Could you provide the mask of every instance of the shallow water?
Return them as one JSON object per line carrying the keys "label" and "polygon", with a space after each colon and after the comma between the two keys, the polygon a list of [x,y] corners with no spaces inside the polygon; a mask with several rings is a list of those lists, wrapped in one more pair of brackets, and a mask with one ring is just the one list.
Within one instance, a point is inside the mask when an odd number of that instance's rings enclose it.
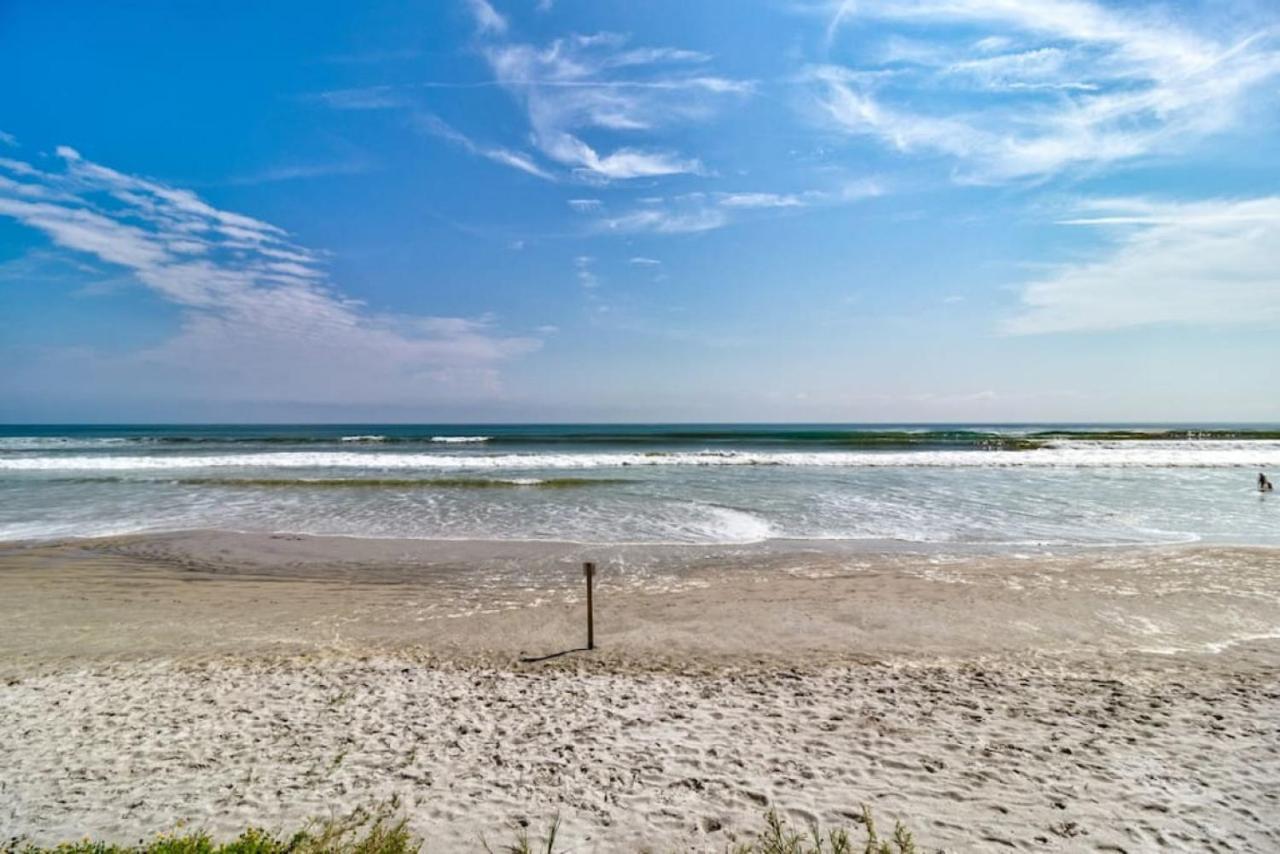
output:
{"label": "shallow water", "polygon": [[895,541],[942,549],[979,545],[1027,549],[1156,543],[1280,544],[1280,498],[1256,492],[1258,469],[1280,469],[1280,434],[1270,428],[1212,425],[1088,428],[1048,425],[987,426],[727,425],[577,426],[285,425],[164,427],[9,427],[0,432],[0,539],[32,539],[201,528],[393,538],[551,540],[596,543],[748,543],[768,540]]}

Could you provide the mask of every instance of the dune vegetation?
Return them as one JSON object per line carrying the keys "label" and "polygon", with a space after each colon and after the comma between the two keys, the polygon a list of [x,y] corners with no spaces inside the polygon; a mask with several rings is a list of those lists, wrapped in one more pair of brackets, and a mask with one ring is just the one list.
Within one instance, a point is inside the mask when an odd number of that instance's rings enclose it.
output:
{"label": "dune vegetation", "polygon": [[[392,805],[370,810],[358,810],[349,815],[311,823],[291,834],[250,827],[232,840],[218,842],[202,830],[168,832],[131,844],[105,843],[88,839],[51,846],[39,846],[17,837],[0,846],[2,854],[418,854],[430,848],[407,829],[407,821]],[[915,854],[918,850],[911,833],[899,822],[889,838],[880,837],[869,808],[863,808],[859,832],[837,827],[824,833],[815,827],[797,829],[771,809],[764,817],[763,825],[750,841],[708,848],[737,854]],[[505,842],[495,845],[481,837],[475,849],[490,854],[553,854],[560,850],[560,823],[557,818],[549,823],[543,833],[531,835],[527,828],[515,827]]]}

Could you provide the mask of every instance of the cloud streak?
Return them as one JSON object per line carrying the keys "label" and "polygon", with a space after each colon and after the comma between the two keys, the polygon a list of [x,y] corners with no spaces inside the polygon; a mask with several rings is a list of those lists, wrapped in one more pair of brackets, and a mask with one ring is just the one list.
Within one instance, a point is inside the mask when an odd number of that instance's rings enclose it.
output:
{"label": "cloud streak", "polygon": [[505,33],[508,27],[507,20],[495,10],[493,6],[485,0],[467,0],[467,5],[479,32],[501,34]]}
{"label": "cloud streak", "polygon": [[615,216],[606,217],[599,221],[598,226],[601,231],[620,233],[646,232],[660,234],[683,234],[703,232],[721,228],[729,223],[729,218],[724,212],[714,207],[694,203],[659,207],[643,207]]}
{"label": "cloud streak", "polygon": [[629,209],[618,213],[607,212],[603,204],[593,200],[593,205],[571,205],[577,212],[595,214],[594,227],[599,232],[626,234],[634,233],[687,234],[715,230],[753,216],[778,215],[810,208],[852,203],[884,194],[882,186],[872,178],[848,183],[834,190],[808,190],[796,193],[752,191],[722,192],[693,192],[670,197],[647,197]]}
{"label": "cloud streak", "polygon": [[416,128],[423,132],[446,140],[470,153],[548,181],[555,181],[556,177],[539,165],[525,153],[507,148],[481,145],[475,142],[433,114],[419,110],[412,112],[412,120]]}
{"label": "cloud streak", "polygon": [[661,147],[588,142],[588,135],[607,140],[647,134],[670,124],[700,121],[711,115],[720,99],[748,94],[753,87],[747,82],[700,73],[696,70],[711,58],[702,53],[670,47],[631,47],[626,36],[612,32],[560,37],[544,47],[492,38],[480,47],[499,85],[512,94],[525,111],[534,145],[545,155],[582,179],[603,182],[702,173],[706,170],[699,158]]}
{"label": "cloud streak", "polygon": [[71,148],[59,147],[60,170],[46,171],[20,161],[0,161],[0,213],[42,233],[61,249],[128,271],[134,279],[182,311],[181,331],[159,345],[119,357],[92,353],[87,361],[72,360],[82,379],[111,372],[128,377],[129,387],[181,396],[193,387],[216,399],[343,403],[407,403],[462,389],[498,391],[498,365],[539,345],[538,338],[500,335],[492,317],[454,318],[378,313],[334,290],[320,255],[295,244],[283,229],[255,218],[216,208],[189,191],[113,170],[84,158]]}
{"label": "cloud streak", "polygon": [[[896,24],[925,36],[924,40],[885,42],[877,63],[815,66],[809,73],[819,111],[828,125],[849,135],[872,137],[902,152],[942,155],[962,162],[961,177],[968,181],[993,182],[1051,176],[1071,168],[1112,164],[1170,151],[1233,126],[1251,91],[1280,74],[1274,25],[1241,23],[1235,36],[1215,38],[1148,10],[1118,9],[1085,0],[1043,0],[1033,3],[986,0],[869,0],[840,7],[831,20],[836,30],[865,21]],[[975,42],[956,41],[957,26],[997,31]]]}
{"label": "cloud streak", "polygon": [[[447,141],[472,154],[546,180],[574,179],[594,184],[707,173],[707,168],[698,157],[649,141],[666,127],[707,121],[727,99],[744,97],[754,91],[753,83],[704,73],[711,57],[701,52],[666,46],[632,46],[627,35],[615,33],[569,34],[541,46],[509,39],[510,22],[485,0],[466,0],[465,7],[474,22],[478,50],[494,76],[490,80],[420,82],[406,85],[380,85],[332,90],[311,97],[337,110],[401,112],[418,131]],[[427,110],[423,95],[431,90],[496,88],[507,91],[521,108],[529,127],[528,137],[538,157],[512,147],[482,143]]]}
{"label": "cloud streak", "polygon": [[1066,224],[1103,230],[1113,240],[1113,247],[1097,260],[1068,265],[1021,288],[1021,312],[1006,322],[1005,332],[1019,335],[1070,332],[1101,332],[1156,325],[1219,326],[1280,323],[1280,196],[1237,200],[1215,200],[1189,203],[1159,202],[1143,199],[1111,199],[1086,202]]}
{"label": "cloud streak", "polygon": [[357,111],[396,111],[406,116],[411,127],[420,133],[446,141],[468,153],[548,181],[555,181],[558,177],[538,164],[530,155],[516,149],[480,143],[455,128],[433,113],[421,107],[409,90],[388,86],[369,87],[328,91],[313,97],[333,109]]}

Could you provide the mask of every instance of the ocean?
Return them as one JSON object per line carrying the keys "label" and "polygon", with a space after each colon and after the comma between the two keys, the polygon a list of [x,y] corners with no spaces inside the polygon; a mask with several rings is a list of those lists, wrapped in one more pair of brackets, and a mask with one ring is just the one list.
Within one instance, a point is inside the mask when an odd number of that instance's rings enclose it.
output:
{"label": "ocean", "polygon": [[942,551],[978,548],[1025,550],[1198,542],[1241,545],[1280,545],[1280,495],[1262,495],[1255,486],[1259,470],[1280,477],[1280,427],[1224,424],[1180,425],[403,425],[0,426],[0,540],[32,540],[194,529],[448,540],[532,540],[614,544],[745,544],[772,540],[840,542],[874,547],[897,544]]}

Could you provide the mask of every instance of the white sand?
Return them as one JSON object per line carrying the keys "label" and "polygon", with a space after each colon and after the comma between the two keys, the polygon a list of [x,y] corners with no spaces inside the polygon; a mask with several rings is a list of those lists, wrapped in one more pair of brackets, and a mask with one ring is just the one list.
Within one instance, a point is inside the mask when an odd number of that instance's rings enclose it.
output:
{"label": "white sand", "polygon": [[256,563],[239,554],[252,540],[203,535],[0,552],[0,830],[48,843],[86,834],[127,842],[186,821],[223,835],[255,823],[279,828],[396,797],[431,851],[478,850],[478,840],[508,841],[510,823],[563,817],[564,851],[723,850],[774,807],[803,823],[844,824],[866,802],[887,822],[904,817],[927,850],[1280,850],[1280,643],[1257,636],[1280,624],[1275,554],[1262,550],[1204,549],[1103,553],[1036,561],[984,558],[934,563],[920,558],[775,554],[745,566],[708,564],[681,573],[645,568],[651,587],[602,571],[599,651],[522,664],[519,658],[570,649],[581,642],[577,570],[565,565],[520,588],[471,584],[463,571],[407,569],[430,559],[383,544],[363,559],[356,544],[306,540],[296,548],[343,557],[307,565],[278,540]]}

